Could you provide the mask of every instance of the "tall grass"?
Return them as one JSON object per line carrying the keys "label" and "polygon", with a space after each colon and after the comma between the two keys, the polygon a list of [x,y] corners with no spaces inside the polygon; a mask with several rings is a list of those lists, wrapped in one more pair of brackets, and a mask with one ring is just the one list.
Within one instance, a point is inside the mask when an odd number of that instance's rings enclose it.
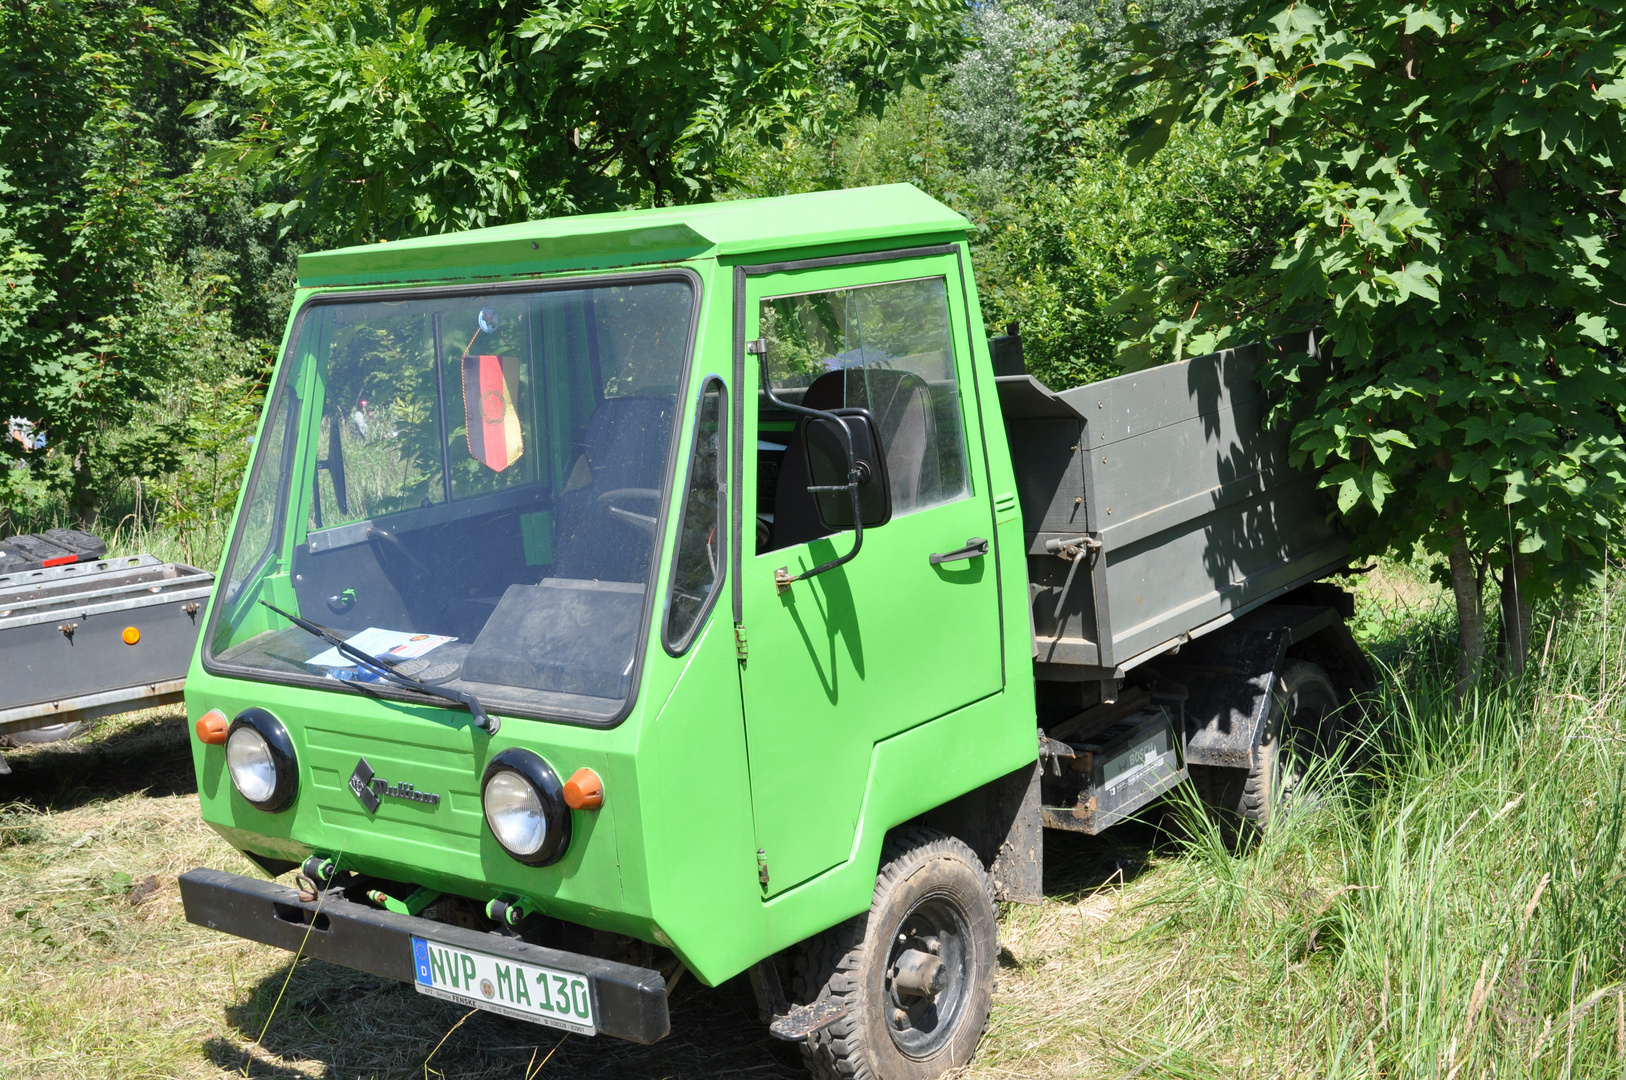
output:
{"label": "tall grass", "polygon": [[[1153,917],[1140,933],[1181,939],[1184,964],[1172,965],[1163,991],[1139,995],[1138,1021],[1121,1047],[1143,1076],[1582,1077],[1626,1075],[1626,735],[1621,706],[1626,674],[1621,627],[1606,625],[1602,594],[1551,620],[1530,677],[1510,686],[1488,678],[1460,709],[1451,704],[1450,622],[1425,618],[1384,649],[1383,678],[1343,770],[1321,769],[1314,782],[1323,797],[1290,814],[1253,847],[1237,853],[1194,801],[1180,806],[1183,855],[1147,907]],[[1194,983],[1217,991],[1192,996]]]}
{"label": "tall grass", "polygon": [[226,518],[202,518],[181,525],[162,520],[155,522],[151,512],[144,512],[139,521],[133,511],[125,512],[121,518],[105,515],[88,526],[69,512],[64,502],[54,501],[29,508],[29,513],[13,513],[0,531],[0,536],[40,532],[55,528],[88,529],[105,542],[110,555],[151,554],[165,562],[182,562],[212,571],[217,570],[229,532],[229,510]]}

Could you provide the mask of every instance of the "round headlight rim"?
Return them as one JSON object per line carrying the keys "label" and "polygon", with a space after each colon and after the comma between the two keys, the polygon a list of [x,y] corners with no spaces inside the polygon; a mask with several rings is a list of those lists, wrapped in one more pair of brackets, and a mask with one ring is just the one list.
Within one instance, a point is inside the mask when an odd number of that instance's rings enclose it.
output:
{"label": "round headlight rim", "polygon": [[276,781],[270,796],[263,800],[253,800],[242,792],[228,766],[227,771],[233,792],[251,806],[264,812],[275,813],[286,809],[294,800],[298,792],[298,771],[293,742],[285,726],[272,714],[263,708],[251,707],[239,713],[228,728],[222,750],[228,750],[234,733],[244,728],[250,729],[262,738],[270,750]]}
{"label": "round headlight rim", "polygon": [[[505,854],[526,866],[539,867],[550,865],[562,859],[569,848],[571,837],[572,814],[563,797],[563,784],[557,773],[547,761],[533,751],[511,746],[493,756],[484,770],[480,787],[482,816],[488,833]],[[545,831],[543,841],[537,851],[529,855],[517,854],[503,845],[486,816],[486,789],[491,780],[500,772],[516,773],[536,791],[542,808]]]}

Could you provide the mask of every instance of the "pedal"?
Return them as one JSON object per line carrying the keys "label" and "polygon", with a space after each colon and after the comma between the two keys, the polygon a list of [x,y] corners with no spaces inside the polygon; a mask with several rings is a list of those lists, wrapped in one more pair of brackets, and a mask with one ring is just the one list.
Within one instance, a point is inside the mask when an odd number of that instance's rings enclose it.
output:
{"label": "pedal", "polygon": [[775,1018],[769,1026],[769,1034],[782,1040],[797,1043],[804,1042],[813,1034],[846,1017],[849,1011],[846,1004],[827,998],[810,1004],[793,1006],[787,1014]]}

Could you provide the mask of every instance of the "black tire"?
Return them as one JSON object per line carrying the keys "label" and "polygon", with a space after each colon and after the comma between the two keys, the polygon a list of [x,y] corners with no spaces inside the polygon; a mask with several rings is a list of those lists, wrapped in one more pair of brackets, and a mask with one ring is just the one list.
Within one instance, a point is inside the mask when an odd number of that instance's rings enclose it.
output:
{"label": "black tire", "polygon": [[1238,819],[1262,831],[1273,817],[1299,803],[1313,801],[1313,794],[1302,787],[1311,760],[1336,756],[1342,737],[1340,714],[1343,701],[1324,670],[1311,662],[1288,661],[1279,673],[1253,767],[1243,768],[1191,765],[1188,771],[1199,798],[1233,823]]}
{"label": "black tire", "polygon": [[18,745],[31,744],[43,744],[67,739],[79,733],[85,727],[85,722],[77,721],[63,723],[22,731],[12,732],[9,737],[12,742]]}
{"label": "black tire", "polygon": [[[802,1003],[834,998],[847,1004],[848,1016],[815,1033],[802,1046],[805,1065],[819,1080],[930,1080],[969,1062],[988,1020],[998,948],[997,917],[990,880],[978,857],[961,841],[931,829],[914,828],[888,839],[870,910],[804,942],[796,959],[793,995]],[[942,989],[932,997],[901,992],[894,981],[898,961],[911,951],[928,953],[942,962]]]}

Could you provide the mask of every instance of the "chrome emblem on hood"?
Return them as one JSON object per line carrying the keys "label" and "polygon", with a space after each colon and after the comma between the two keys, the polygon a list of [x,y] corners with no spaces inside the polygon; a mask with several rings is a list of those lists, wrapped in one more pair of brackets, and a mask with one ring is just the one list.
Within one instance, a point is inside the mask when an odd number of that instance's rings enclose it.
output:
{"label": "chrome emblem on hood", "polygon": [[390,784],[387,780],[378,777],[364,758],[360,758],[348,782],[349,788],[370,814],[376,813],[384,796],[433,805],[437,805],[442,797],[438,794],[418,791],[411,783]]}

